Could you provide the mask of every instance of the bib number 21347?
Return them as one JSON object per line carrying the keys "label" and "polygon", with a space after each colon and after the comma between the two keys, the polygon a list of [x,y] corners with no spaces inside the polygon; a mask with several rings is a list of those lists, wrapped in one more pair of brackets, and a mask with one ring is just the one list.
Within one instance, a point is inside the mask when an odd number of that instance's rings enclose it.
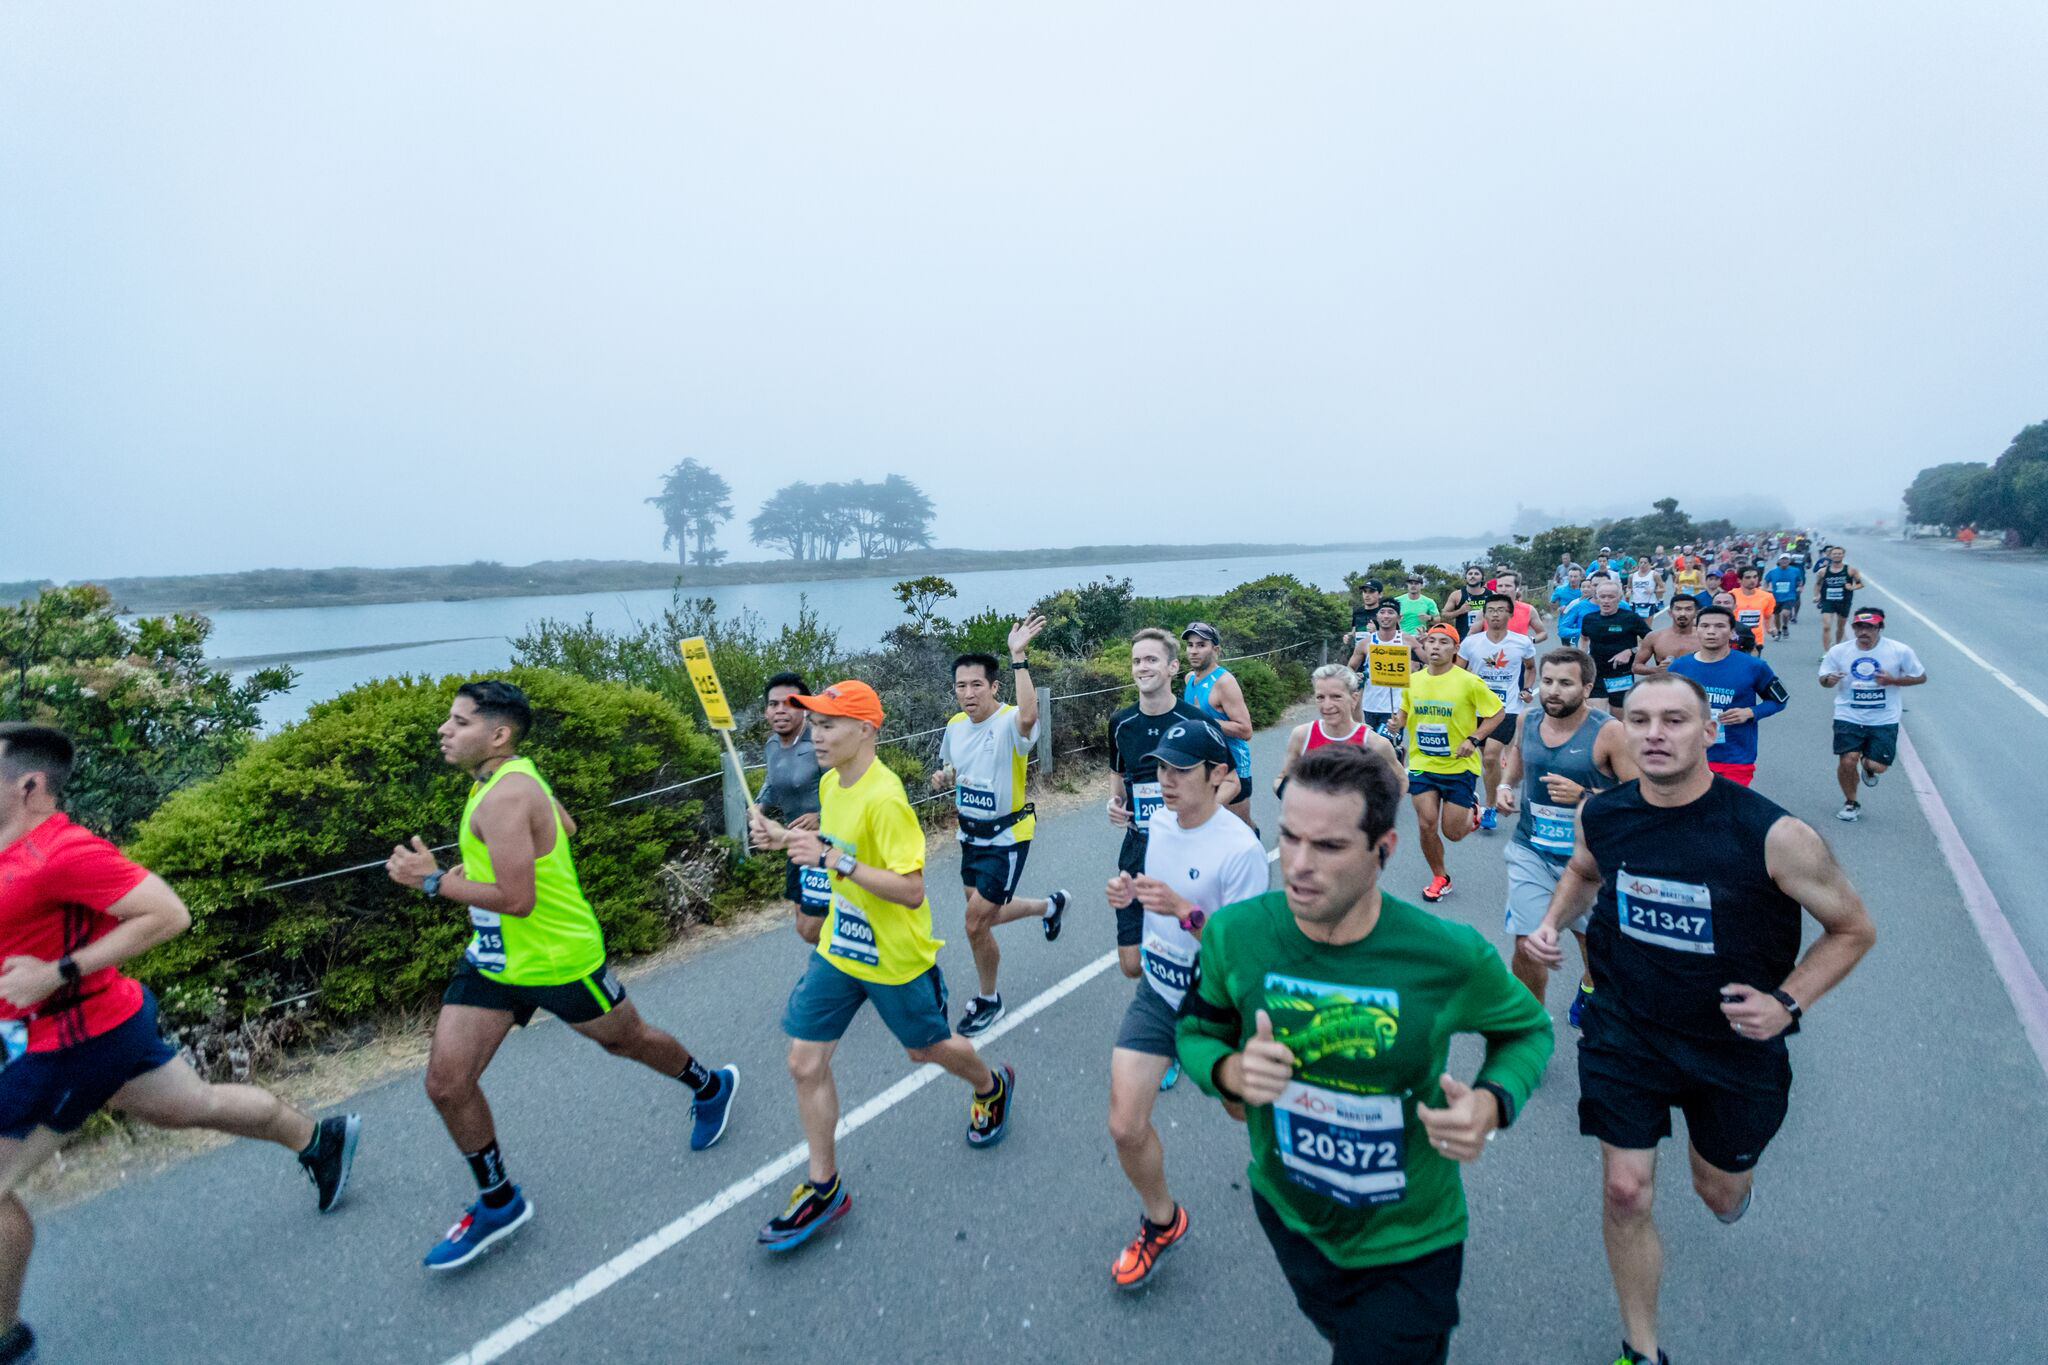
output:
{"label": "bib number 21347", "polygon": [[1401,1102],[1396,1095],[1350,1095],[1295,1081],[1273,1106],[1276,1140],[1283,1165],[1292,1180],[1346,1207],[1364,1207],[1400,1201],[1405,1195],[1405,1141]]}
{"label": "bib number 21347", "polygon": [[1620,932],[1639,941],[1678,951],[1712,955],[1715,951],[1711,895],[1707,886],[1631,874],[1624,869],[1616,879],[1616,901]]}

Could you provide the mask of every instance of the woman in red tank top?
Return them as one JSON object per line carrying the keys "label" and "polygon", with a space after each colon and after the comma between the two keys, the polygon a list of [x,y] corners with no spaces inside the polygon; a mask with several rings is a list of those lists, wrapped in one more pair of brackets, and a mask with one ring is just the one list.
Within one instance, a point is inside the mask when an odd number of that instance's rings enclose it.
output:
{"label": "woman in red tank top", "polygon": [[1397,762],[1392,744],[1368,728],[1359,717],[1361,682],[1359,675],[1343,664],[1333,663],[1316,668],[1311,675],[1316,718],[1296,727],[1291,735],[1285,761],[1275,785],[1276,794],[1283,793],[1288,772],[1305,752],[1330,744],[1351,744],[1379,754],[1390,763]]}

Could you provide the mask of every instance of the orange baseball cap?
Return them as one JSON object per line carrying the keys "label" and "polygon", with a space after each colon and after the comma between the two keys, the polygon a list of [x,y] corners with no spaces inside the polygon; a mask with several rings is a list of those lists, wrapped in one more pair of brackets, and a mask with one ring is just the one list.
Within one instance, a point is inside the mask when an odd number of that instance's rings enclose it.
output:
{"label": "orange baseball cap", "polygon": [[841,716],[873,724],[878,730],[884,724],[885,714],[878,695],[869,684],[855,680],[843,680],[831,685],[814,695],[798,695],[788,698],[789,704],[815,714]]}
{"label": "orange baseball cap", "polygon": [[1424,632],[1424,636],[1432,635],[1441,633],[1457,643],[1460,638],[1455,628],[1446,624],[1438,623],[1430,627]]}

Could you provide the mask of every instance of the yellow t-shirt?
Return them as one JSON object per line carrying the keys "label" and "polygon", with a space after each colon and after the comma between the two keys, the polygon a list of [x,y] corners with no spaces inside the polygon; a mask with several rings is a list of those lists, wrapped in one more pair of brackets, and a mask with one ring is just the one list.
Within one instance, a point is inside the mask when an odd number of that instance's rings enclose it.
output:
{"label": "yellow t-shirt", "polygon": [[[887,901],[833,873],[829,874],[831,904],[816,951],[836,968],[862,980],[891,985],[906,983],[932,968],[942,941],[933,938],[929,900],[913,908]],[[901,874],[915,873],[924,867],[926,841],[899,777],[877,758],[856,783],[843,787],[837,770],[827,770],[820,779],[820,828],[827,841],[862,864]]]}
{"label": "yellow t-shirt", "polygon": [[1405,713],[1409,771],[1448,774],[1482,772],[1481,757],[1477,751],[1465,758],[1454,757],[1457,749],[1476,727],[1477,721],[1503,710],[1503,702],[1474,673],[1454,666],[1439,676],[1422,669],[1412,671],[1406,691],[1398,694]]}

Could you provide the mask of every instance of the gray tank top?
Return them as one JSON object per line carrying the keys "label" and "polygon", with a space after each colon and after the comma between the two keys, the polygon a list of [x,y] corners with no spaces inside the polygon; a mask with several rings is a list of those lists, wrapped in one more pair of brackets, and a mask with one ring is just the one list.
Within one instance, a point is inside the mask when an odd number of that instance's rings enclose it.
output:
{"label": "gray tank top", "polygon": [[765,780],[760,796],[761,803],[780,810],[785,821],[801,815],[820,813],[819,784],[822,771],[816,759],[807,724],[793,743],[786,746],[773,734],[764,747]]}
{"label": "gray tank top", "polygon": [[1540,780],[1548,773],[1565,777],[1592,792],[1613,785],[1612,780],[1599,771],[1594,761],[1594,747],[1599,730],[1613,718],[1589,703],[1585,719],[1566,743],[1554,747],[1542,741],[1540,713],[1524,716],[1519,735],[1524,776],[1521,814],[1513,833],[1513,840],[1557,861],[1569,858],[1574,848],[1576,807],[1560,807],[1547,803],[1548,789]]}

